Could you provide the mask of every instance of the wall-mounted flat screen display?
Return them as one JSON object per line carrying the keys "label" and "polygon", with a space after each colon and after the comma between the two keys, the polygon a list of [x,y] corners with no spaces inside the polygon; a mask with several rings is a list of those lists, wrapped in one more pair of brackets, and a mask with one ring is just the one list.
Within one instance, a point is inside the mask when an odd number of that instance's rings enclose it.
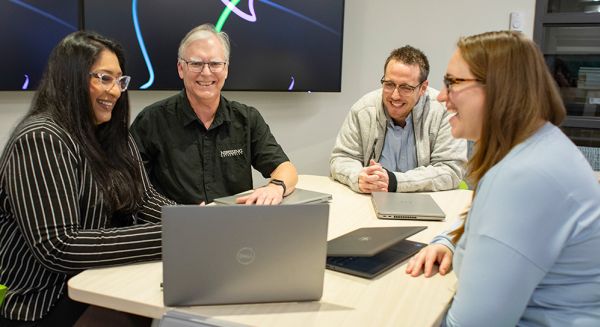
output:
{"label": "wall-mounted flat screen display", "polygon": [[230,35],[231,51],[228,77],[223,89],[241,91],[292,91],[337,92],[341,91],[341,78],[344,0],[146,0],[134,1],[112,0],[83,0],[84,28],[116,39],[125,47],[127,59],[127,73],[133,77],[129,89],[164,90],[179,90],[184,86],[177,73],[177,49],[181,40],[189,30],[204,23],[210,23]]}
{"label": "wall-mounted flat screen display", "polygon": [[0,91],[15,90],[32,90],[36,88],[40,80],[49,55],[54,46],[65,36],[78,29],[79,13],[78,6],[79,0],[2,0],[0,4],[0,42],[1,46],[0,75]]}

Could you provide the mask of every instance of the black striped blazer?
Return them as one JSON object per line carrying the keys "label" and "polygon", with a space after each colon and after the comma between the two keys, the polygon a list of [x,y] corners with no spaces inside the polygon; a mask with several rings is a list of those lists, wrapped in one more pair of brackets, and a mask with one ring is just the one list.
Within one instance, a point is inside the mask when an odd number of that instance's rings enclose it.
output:
{"label": "black striped blazer", "polygon": [[138,160],[145,192],[143,203],[132,219],[136,224],[126,227],[112,228],[110,224],[112,213],[107,211],[103,203],[101,194],[90,171],[90,167],[77,142],[63,129],[46,116],[30,117],[15,131],[6,146],[0,160],[0,283],[10,287],[0,312],[3,317],[19,320],[37,320],[43,317],[66,291],[66,283],[69,277],[85,269],[148,260],[159,260],[161,256],[161,236],[160,209],[162,205],[173,203],[156,192],[149,182],[133,139],[129,136],[129,149]]}

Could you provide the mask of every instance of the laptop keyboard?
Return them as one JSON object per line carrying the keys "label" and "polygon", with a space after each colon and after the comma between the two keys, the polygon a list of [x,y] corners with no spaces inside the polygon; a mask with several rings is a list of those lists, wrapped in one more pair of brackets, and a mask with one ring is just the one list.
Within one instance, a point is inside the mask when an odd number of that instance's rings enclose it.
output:
{"label": "laptop keyboard", "polygon": [[327,256],[327,269],[336,270],[371,278],[396,265],[404,261],[413,255],[426,245],[426,244],[404,240],[397,243],[373,256],[368,257],[350,256],[337,257],[331,256]]}

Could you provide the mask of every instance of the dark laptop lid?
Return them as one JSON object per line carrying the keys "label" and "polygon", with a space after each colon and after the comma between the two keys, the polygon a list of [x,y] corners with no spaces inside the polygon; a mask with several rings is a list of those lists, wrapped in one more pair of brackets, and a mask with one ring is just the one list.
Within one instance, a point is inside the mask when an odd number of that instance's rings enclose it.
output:
{"label": "dark laptop lid", "polygon": [[353,231],[329,241],[327,247],[327,256],[372,256],[378,253],[392,245],[413,235],[427,228],[426,226],[412,226],[408,227],[384,227],[362,228]]}
{"label": "dark laptop lid", "polygon": [[[332,200],[332,195],[330,194],[307,190],[299,188],[296,188],[291,194],[283,198],[282,204],[296,204],[319,203],[323,203]],[[239,197],[250,193],[252,190],[240,193],[230,196],[213,199],[216,204],[236,205],[235,199]]]}

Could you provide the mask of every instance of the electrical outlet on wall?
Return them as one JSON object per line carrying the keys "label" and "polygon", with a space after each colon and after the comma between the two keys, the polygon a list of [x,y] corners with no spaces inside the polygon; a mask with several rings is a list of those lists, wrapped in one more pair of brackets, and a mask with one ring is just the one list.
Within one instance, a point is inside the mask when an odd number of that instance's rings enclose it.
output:
{"label": "electrical outlet on wall", "polygon": [[522,32],[524,28],[524,16],[523,12],[511,12],[510,14],[509,25],[509,29],[511,30],[520,31]]}

